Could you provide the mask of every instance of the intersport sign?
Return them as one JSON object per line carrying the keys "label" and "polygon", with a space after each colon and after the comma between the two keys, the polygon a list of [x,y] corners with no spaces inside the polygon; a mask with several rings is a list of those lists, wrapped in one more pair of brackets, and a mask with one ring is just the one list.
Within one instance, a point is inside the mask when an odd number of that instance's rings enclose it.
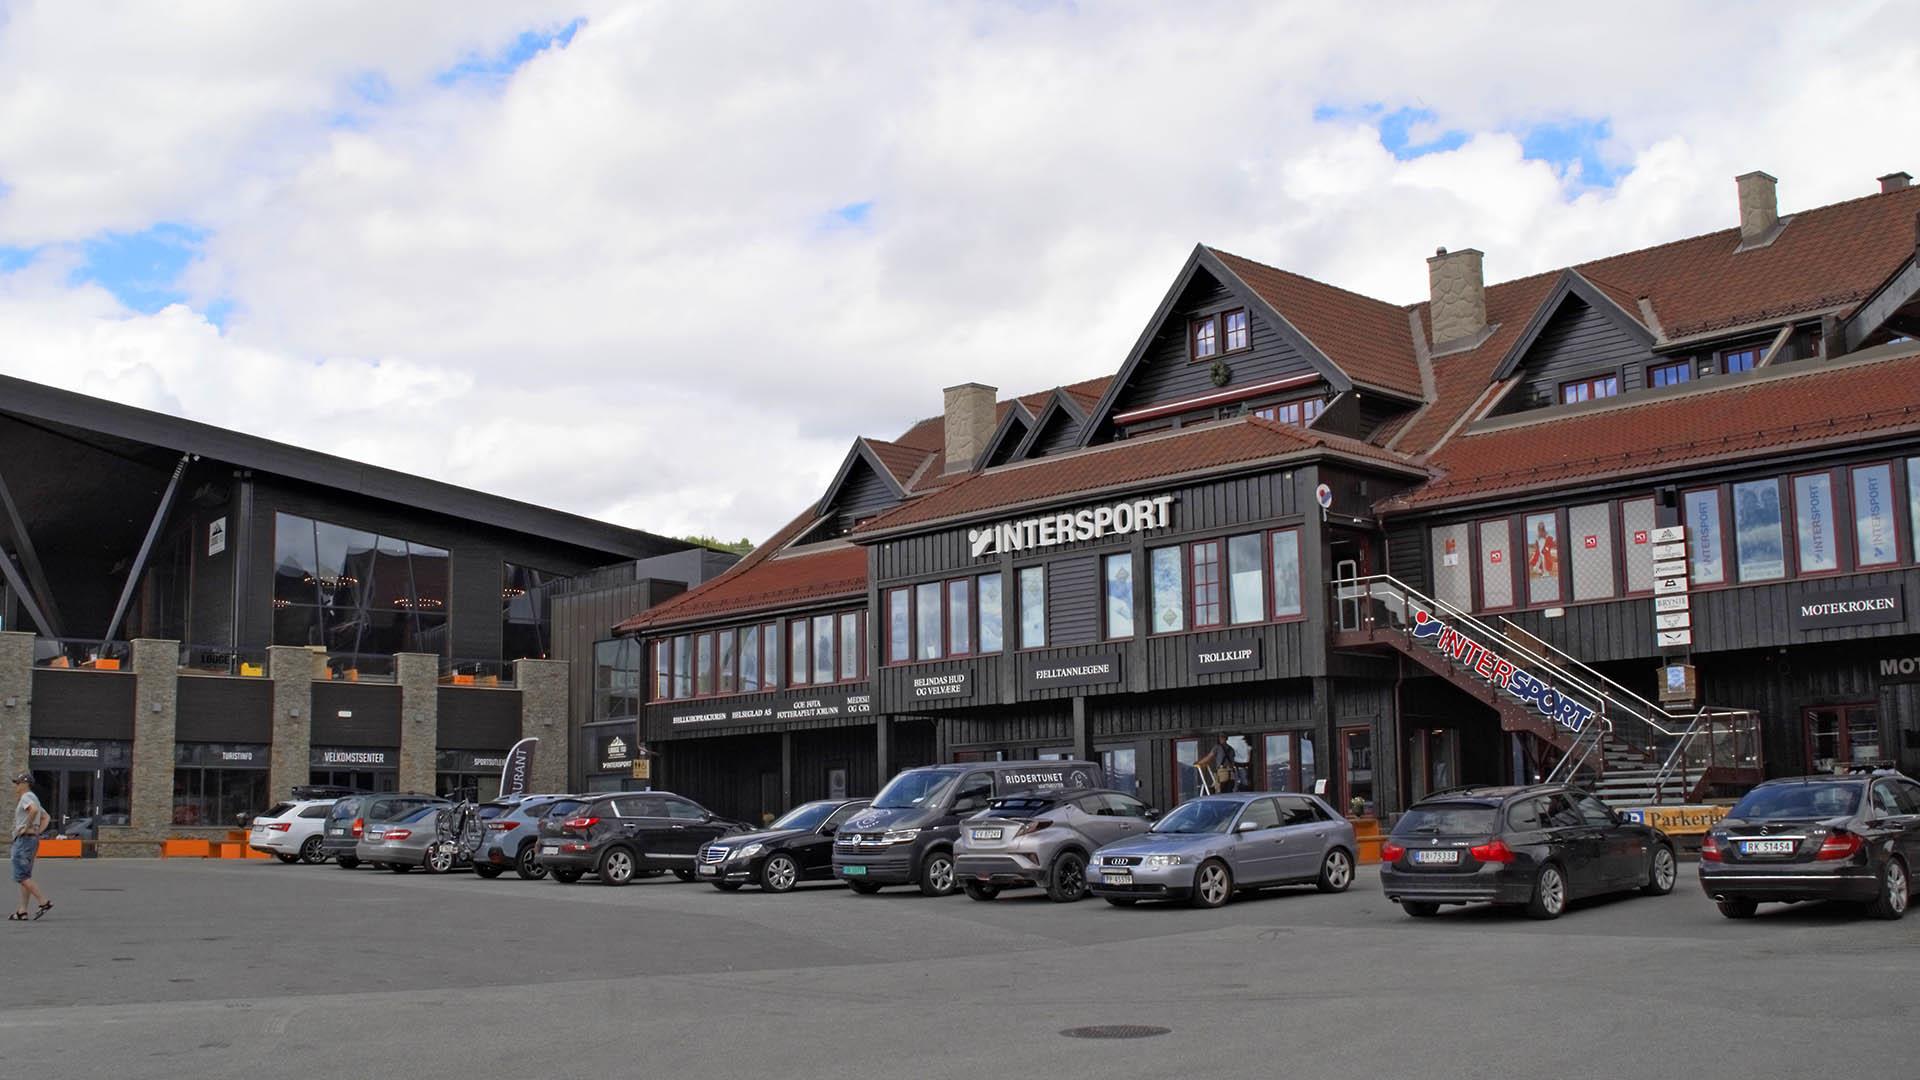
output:
{"label": "intersport sign", "polygon": [[1156,497],[1120,502],[1068,512],[1042,515],[969,530],[967,539],[973,558],[1013,552],[1038,550],[1064,544],[1167,527],[1170,523],[1173,495],[1161,495]]}
{"label": "intersport sign", "polygon": [[1563,695],[1511,660],[1506,659],[1424,610],[1414,610],[1413,636],[1417,640],[1429,641],[1438,651],[1463,665],[1481,679],[1531,707],[1563,728],[1578,732],[1595,716],[1592,709]]}

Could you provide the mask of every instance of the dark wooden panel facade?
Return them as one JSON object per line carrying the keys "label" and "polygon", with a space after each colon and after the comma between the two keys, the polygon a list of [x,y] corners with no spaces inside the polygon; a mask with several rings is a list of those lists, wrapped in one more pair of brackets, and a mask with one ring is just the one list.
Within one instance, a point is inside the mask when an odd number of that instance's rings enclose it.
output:
{"label": "dark wooden panel facade", "polygon": [[42,737],[120,740],[132,739],[135,702],[135,676],[130,673],[36,668],[32,677],[31,735]]}
{"label": "dark wooden panel facade", "polygon": [[437,745],[439,749],[508,750],[521,736],[521,693],[516,689],[485,687],[443,686],[438,688]]}
{"label": "dark wooden panel facade", "polygon": [[345,747],[396,748],[400,745],[400,691],[398,685],[338,682],[315,682],[312,689],[313,714],[310,741],[312,746]]}
{"label": "dark wooden panel facade", "polygon": [[1048,643],[1057,646],[1073,646],[1093,643],[1101,636],[1102,612],[1102,591],[1101,572],[1097,558],[1085,556],[1055,560],[1047,565],[1046,593],[1047,601]]}
{"label": "dark wooden panel facade", "polygon": [[899,500],[887,484],[863,458],[855,461],[850,472],[835,501],[833,517],[835,531],[843,532],[857,522],[873,516],[898,504]]}
{"label": "dark wooden panel facade", "polygon": [[[1147,350],[1128,385],[1116,398],[1116,413],[1213,394],[1220,391],[1211,378],[1212,360],[1192,361],[1187,336],[1191,318],[1239,308],[1242,303],[1202,269],[1194,277]],[[1244,386],[1288,377],[1318,374],[1310,362],[1258,314],[1252,315],[1249,348],[1217,356],[1232,370],[1232,385]]]}
{"label": "dark wooden panel facade", "polygon": [[1605,313],[1571,294],[1557,313],[1553,315],[1521,363],[1521,382],[1508,394],[1499,411],[1508,412],[1557,403],[1561,383],[1609,374],[1618,375],[1622,394],[1638,390],[1643,387],[1645,366],[1652,358],[1652,353]]}
{"label": "dark wooden panel facade", "polygon": [[183,675],[177,681],[176,714],[176,740],[183,742],[215,742],[268,743],[272,741],[272,684],[268,679],[254,678]]}
{"label": "dark wooden panel facade", "polygon": [[1044,425],[1039,435],[1035,437],[1027,456],[1031,458],[1045,457],[1072,449],[1078,445],[1082,424],[1063,410],[1054,412]]}

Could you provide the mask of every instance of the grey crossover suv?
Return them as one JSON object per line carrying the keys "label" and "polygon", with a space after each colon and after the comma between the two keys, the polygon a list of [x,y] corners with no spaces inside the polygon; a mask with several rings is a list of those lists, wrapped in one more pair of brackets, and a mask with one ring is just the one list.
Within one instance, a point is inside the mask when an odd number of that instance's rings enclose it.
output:
{"label": "grey crossover suv", "polygon": [[1041,886],[1052,901],[1070,902],[1082,899],[1087,893],[1086,861],[1095,850],[1146,833],[1159,812],[1127,793],[1098,789],[1090,791],[1061,791],[1019,794],[992,799],[985,810],[961,822],[954,848],[955,873],[970,899],[991,901],[1006,887]]}
{"label": "grey crossover suv", "polygon": [[1328,892],[1344,891],[1353,881],[1356,845],[1353,826],[1313,795],[1246,792],[1215,795],[1191,800],[1166,815],[1146,834],[1107,846],[1096,853],[1089,867],[1089,890],[1122,907],[1143,899],[1186,899],[1199,908],[1225,905],[1237,889],[1311,883]]}
{"label": "grey crossover suv", "polygon": [[483,823],[483,837],[474,855],[474,871],[482,879],[494,879],[511,868],[522,880],[535,880],[546,877],[547,870],[536,858],[540,821],[550,815],[569,816],[590,801],[590,797],[570,795],[505,796],[479,805],[477,811]]}

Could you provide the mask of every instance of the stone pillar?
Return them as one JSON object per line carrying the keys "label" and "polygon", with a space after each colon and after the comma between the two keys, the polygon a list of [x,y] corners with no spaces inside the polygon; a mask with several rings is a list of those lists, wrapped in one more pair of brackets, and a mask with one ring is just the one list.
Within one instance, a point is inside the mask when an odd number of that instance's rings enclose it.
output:
{"label": "stone pillar", "polygon": [[9,777],[29,768],[29,738],[31,727],[31,689],[34,634],[18,632],[0,632],[0,770],[0,774]]}
{"label": "stone pillar", "polygon": [[[176,705],[179,673],[179,642],[138,638],[131,643],[135,687],[129,824],[132,836],[141,839],[162,839],[171,831],[173,820],[173,776],[175,760]],[[233,822],[215,822],[210,824],[232,826]]]}
{"label": "stone pillar", "polygon": [[[536,793],[560,792],[567,786],[570,758],[569,661],[521,659],[514,662],[514,681],[521,695],[521,738],[539,738],[532,762],[530,789]],[[644,731],[638,731],[635,737],[644,742]],[[650,786],[658,786],[658,778]]]}
{"label": "stone pillar", "polygon": [[312,689],[314,664],[311,652],[303,646],[273,646],[268,649],[268,675],[272,682],[272,714],[269,789],[270,800],[291,799],[292,787],[309,783],[311,775]]}
{"label": "stone pillar", "polygon": [[437,654],[404,653],[395,655],[395,669],[401,697],[401,713],[398,779],[398,790],[431,793],[435,791],[437,766],[437,711],[440,658]]}

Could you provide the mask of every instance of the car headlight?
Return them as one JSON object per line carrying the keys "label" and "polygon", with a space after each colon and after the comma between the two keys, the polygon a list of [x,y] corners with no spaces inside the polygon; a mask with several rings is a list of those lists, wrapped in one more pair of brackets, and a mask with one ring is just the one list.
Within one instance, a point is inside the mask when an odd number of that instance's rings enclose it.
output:
{"label": "car headlight", "polygon": [[884,842],[891,844],[909,843],[916,839],[921,830],[916,828],[897,830],[887,830],[883,835]]}
{"label": "car headlight", "polygon": [[1182,865],[1186,860],[1184,856],[1179,854],[1153,854],[1146,857],[1145,865],[1151,867],[1166,867]]}
{"label": "car headlight", "polygon": [[764,845],[758,841],[733,850],[728,859],[741,859],[750,858],[763,850]]}

